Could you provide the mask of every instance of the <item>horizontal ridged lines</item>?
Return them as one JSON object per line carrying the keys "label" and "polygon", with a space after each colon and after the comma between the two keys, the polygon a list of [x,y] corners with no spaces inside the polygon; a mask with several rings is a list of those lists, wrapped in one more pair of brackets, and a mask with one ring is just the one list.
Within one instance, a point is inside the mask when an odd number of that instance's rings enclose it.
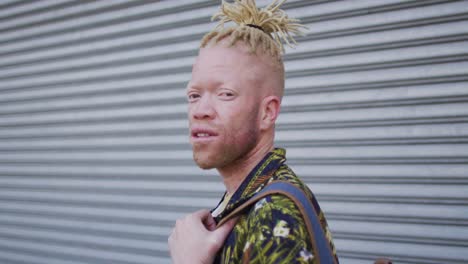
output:
{"label": "horizontal ridged lines", "polygon": [[[184,89],[191,70],[189,59],[196,56],[201,27],[211,28],[206,11],[217,6],[212,0],[158,9],[156,2],[138,1],[98,4],[96,9],[80,9],[80,0],[28,8],[26,1],[0,4],[0,9],[25,9],[21,12],[0,17],[0,22],[16,19],[21,22],[0,29],[8,37],[0,38],[0,148],[0,237],[6,243],[0,243],[0,262],[11,263],[84,263],[168,263],[167,237],[176,217],[193,211],[211,200],[214,205],[222,194],[219,178],[215,172],[198,172],[191,157],[189,144],[178,140],[187,137]],[[288,85],[282,113],[288,117],[277,124],[277,145],[288,149],[290,165],[299,169],[298,175],[315,190],[328,219],[343,263],[361,263],[388,255],[397,263],[465,263],[468,257],[463,254],[434,257],[423,248],[438,248],[459,252],[468,246],[468,240],[456,232],[468,226],[468,218],[460,212],[468,205],[468,196],[461,194],[468,181],[463,171],[467,169],[468,159],[462,150],[468,143],[465,130],[468,123],[468,90],[462,91],[464,85],[468,84],[468,50],[461,48],[468,40],[468,32],[459,26],[468,21],[468,11],[460,7],[463,1],[385,1],[374,6],[353,8],[350,3],[343,3],[348,8],[338,9],[340,1],[289,1],[284,7],[292,12],[302,11],[300,19],[309,25],[312,32],[298,39],[299,50],[288,51],[283,60],[294,69],[287,71]],[[404,11],[420,12],[415,18],[393,19]],[[307,8],[318,9],[323,6],[335,8],[318,14],[307,14]],[[401,52],[409,53],[413,48],[428,51],[409,56],[392,57]],[[157,22],[158,16],[181,14],[169,21]],[[137,14],[124,11],[142,7],[147,4],[152,7]],[[404,38],[379,38],[381,33],[396,37],[399,31],[406,33]],[[69,15],[54,15],[53,10],[72,9]],[[460,47],[450,53],[431,51],[447,47]],[[344,75],[357,76],[355,81],[338,82]],[[191,18],[184,18],[184,12],[203,11]],[[337,26],[344,21],[362,21],[366,23]],[[35,22],[28,22],[27,16],[43,15]],[[428,74],[396,75],[420,70]],[[180,188],[166,189],[170,183],[181,183]],[[375,15],[385,17],[394,14],[392,19],[370,19]],[[85,22],[71,23],[74,19],[91,18]],[[142,20],[149,22],[137,28],[131,28]],[[409,168],[420,168],[421,173],[412,174]],[[440,9],[442,15],[423,12]],[[179,29],[182,35],[164,34]],[[372,79],[367,76],[383,74],[381,79]],[[86,37],[67,36],[71,31]],[[308,96],[324,99],[307,102]],[[167,157],[153,155],[167,150]],[[172,51],[173,45],[189,43]],[[158,80],[176,74],[181,75],[162,81]],[[339,61],[341,55],[344,60],[334,65],[328,61]],[[112,30],[97,35],[104,27]],[[369,229],[353,228],[367,224]],[[187,199],[193,200],[191,204],[181,204]],[[319,77],[330,81],[314,82]],[[438,216],[437,209],[448,214]],[[353,42],[353,38],[370,41]],[[330,26],[322,31],[317,26]],[[381,116],[372,112],[390,113]],[[314,118],[323,115],[330,118]]]}

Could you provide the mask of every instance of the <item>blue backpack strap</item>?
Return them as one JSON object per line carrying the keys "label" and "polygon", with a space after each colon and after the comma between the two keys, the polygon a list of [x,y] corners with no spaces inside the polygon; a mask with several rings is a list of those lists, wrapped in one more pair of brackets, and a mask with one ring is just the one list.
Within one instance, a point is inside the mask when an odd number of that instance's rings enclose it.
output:
{"label": "blue backpack strap", "polygon": [[301,189],[290,183],[282,181],[277,181],[268,185],[260,192],[256,195],[267,192],[279,193],[286,196],[292,200],[293,200],[303,216],[310,236],[313,241],[312,245],[314,248],[314,254],[321,264],[332,264],[337,262],[331,250],[329,241],[327,240],[323,230],[317,213],[311,202],[304,192]]}
{"label": "blue backpack strap", "polygon": [[327,240],[323,230],[317,213],[312,203],[304,192],[299,188],[289,182],[281,181],[274,181],[268,185],[239,207],[224,218],[218,223],[218,227],[220,226],[233,217],[236,216],[251,206],[264,197],[274,194],[280,194],[285,196],[292,200],[298,208],[303,216],[312,244],[316,263],[321,264],[336,264],[338,263],[331,250],[329,241]]}

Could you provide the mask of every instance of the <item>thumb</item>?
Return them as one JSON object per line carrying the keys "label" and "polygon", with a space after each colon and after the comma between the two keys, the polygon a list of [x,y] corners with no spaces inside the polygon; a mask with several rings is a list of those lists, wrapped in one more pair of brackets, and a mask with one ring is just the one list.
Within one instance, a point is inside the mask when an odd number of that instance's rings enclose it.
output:
{"label": "thumb", "polygon": [[223,243],[225,240],[227,236],[231,231],[235,225],[238,219],[238,217],[236,217],[228,221],[218,228],[212,232],[213,237],[214,236],[216,242],[217,240],[219,243]]}
{"label": "thumb", "polygon": [[212,231],[216,229],[216,223],[214,219],[211,214],[207,214],[202,220],[204,225],[207,230]]}

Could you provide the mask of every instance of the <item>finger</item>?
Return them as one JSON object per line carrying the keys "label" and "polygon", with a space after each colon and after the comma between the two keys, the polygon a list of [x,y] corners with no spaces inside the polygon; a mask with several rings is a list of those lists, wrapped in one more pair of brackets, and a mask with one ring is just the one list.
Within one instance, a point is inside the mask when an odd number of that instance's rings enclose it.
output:
{"label": "finger", "polygon": [[168,242],[169,246],[172,246],[173,242],[175,238],[175,235],[174,228],[168,238]]}
{"label": "finger", "polygon": [[203,219],[203,223],[207,230],[212,231],[214,231],[216,228],[217,223],[216,222],[214,218],[213,218],[211,214],[207,216],[206,216],[204,220]]}
{"label": "finger", "polygon": [[235,216],[237,217],[234,217],[225,223],[225,225],[228,225],[230,230],[231,229],[236,225],[236,224],[239,219],[239,216]]}
{"label": "finger", "polygon": [[197,222],[202,222],[203,226],[208,230],[211,231],[215,229],[216,227],[216,223],[209,210],[201,210],[192,214],[192,221]]}
{"label": "finger", "polygon": [[238,218],[239,217],[234,217],[236,218],[231,219],[214,231],[213,230],[212,234],[214,237],[214,239],[213,240],[219,242],[217,243],[221,243],[220,247],[224,242],[227,236],[231,231],[237,222]]}
{"label": "finger", "polygon": [[211,216],[211,214],[209,210],[204,209],[202,210],[196,211],[196,212],[192,214],[192,216],[198,219],[200,219],[204,220],[207,216]]}
{"label": "finger", "polygon": [[173,240],[173,236],[171,234],[168,238],[167,243],[168,241],[168,245],[172,245]]}

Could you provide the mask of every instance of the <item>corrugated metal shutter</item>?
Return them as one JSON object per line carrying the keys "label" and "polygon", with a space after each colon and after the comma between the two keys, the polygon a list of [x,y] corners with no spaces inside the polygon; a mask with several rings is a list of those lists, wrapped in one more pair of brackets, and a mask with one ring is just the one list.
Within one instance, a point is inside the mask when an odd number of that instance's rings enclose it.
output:
{"label": "corrugated metal shutter", "polygon": [[[200,208],[211,208],[224,190],[220,180],[214,171],[201,171],[193,164],[187,138],[184,90],[201,35],[213,27],[208,18],[217,9],[218,1],[75,1],[71,0],[25,1],[5,1],[0,2],[0,263],[169,263],[166,241],[174,219]],[[310,28],[307,35],[299,39],[300,45],[285,56],[287,71],[287,91],[278,125],[277,145],[288,148],[289,163],[316,193],[328,217],[342,263],[370,263],[376,256],[390,256],[398,263],[468,263],[468,14],[468,1],[439,1],[363,0],[359,1],[290,1],[285,5],[290,16],[301,18]]]}

